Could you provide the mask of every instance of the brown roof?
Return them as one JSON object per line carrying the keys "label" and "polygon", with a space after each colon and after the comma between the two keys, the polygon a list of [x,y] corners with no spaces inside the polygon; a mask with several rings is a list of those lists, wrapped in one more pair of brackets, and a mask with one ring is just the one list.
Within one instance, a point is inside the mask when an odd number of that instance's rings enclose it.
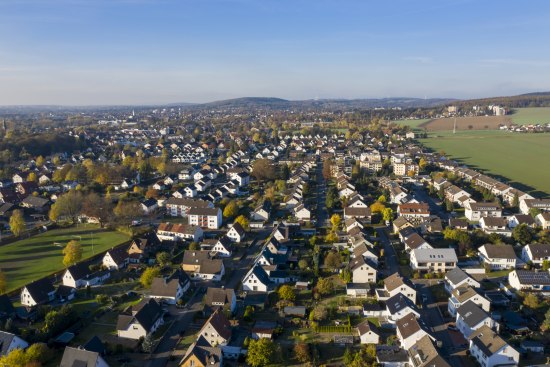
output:
{"label": "brown roof", "polygon": [[489,258],[515,259],[516,259],[516,255],[512,246],[503,244],[498,245],[490,244],[485,244],[484,247]]}
{"label": "brown roof", "polygon": [[371,211],[370,208],[366,207],[358,207],[360,208],[354,207],[346,207],[344,210],[344,215],[349,216],[355,217],[356,216],[363,217],[367,217],[371,215]]}
{"label": "brown roof", "polygon": [[396,326],[400,333],[403,338],[405,339],[422,329],[421,325],[419,323],[415,314],[411,312],[400,319],[396,322]]}
{"label": "brown roof", "polygon": [[505,346],[508,345],[502,338],[487,326],[483,324],[483,326],[476,330],[470,335],[469,339],[487,356],[491,356]]}
{"label": "brown roof", "polygon": [[377,327],[368,320],[366,320],[357,325],[357,327],[359,335],[363,335],[371,331],[377,334],[378,334],[378,330]]}
{"label": "brown roof", "polygon": [[414,367],[450,367],[449,363],[446,362],[439,354],[432,341],[427,335],[421,338],[407,351],[412,360],[415,362]]}
{"label": "brown roof", "polygon": [[403,204],[399,204],[399,213],[402,215],[410,215],[419,214],[421,215],[430,213],[429,209],[429,205],[426,203],[407,203]]}
{"label": "brown roof", "polygon": [[199,227],[197,226],[185,224],[171,223],[168,222],[164,223],[160,223],[158,229],[158,231],[162,231],[175,233],[188,234],[194,234]]}
{"label": "brown roof", "polygon": [[211,316],[207,321],[203,327],[203,330],[209,323],[217,331],[220,336],[227,340],[231,338],[232,333],[231,330],[231,326],[229,321],[220,309],[217,309]]}
{"label": "brown roof", "polygon": [[402,277],[397,272],[384,279],[384,284],[387,291],[391,291],[403,285],[406,285],[414,289],[414,287],[411,282],[407,279]]}
{"label": "brown roof", "polygon": [[232,289],[217,288],[209,287],[207,290],[205,297],[205,304],[211,307],[213,303],[221,303],[226,304],[231,303],[233,298],[235,295],[234,290]]}

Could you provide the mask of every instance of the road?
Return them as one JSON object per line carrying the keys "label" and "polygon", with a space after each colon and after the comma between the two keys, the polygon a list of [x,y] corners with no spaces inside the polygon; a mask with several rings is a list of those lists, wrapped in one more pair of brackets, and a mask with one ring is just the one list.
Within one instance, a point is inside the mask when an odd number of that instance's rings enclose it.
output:
{"label": "road", "polygon": [[399,272],[399,261],[396,253],[394,248],[391,243],[391,241],[388,236],[386,228],[377,228],[376,230],[379,241],[383,244],[384,248],[384,256],[386,267],[386,276]]}
{"label": "road", "polygon": [[328,225],[328,212],[326,206],[326,194],[327,190],[326,181],[323,175],[323,163],[319,158],[317,161],[316,170],[317,192],[317,210],[316,217],[317,221],[316,224],[317,228],[324,227]]}
{"label": "road", "polygon": [[[179,333],[188,329],[193,320],[195,313],[202,310],[202,303],[203,293],[197,291],[191,298],[184,309],[179,309],[173,306],[170,307],[169,311],[175,321],[165,334],[160,342],[151,358],[146,365],[148,367],[165,367],[180,338]],[[236,288],[236,287],[250,268],[256,256],[262,248],[266,239],[271,232],[270,228],[255,232],[256,237],[252,244],[246,251],[245,256],[235,264],[234,270],[224,284],[228,288]],[[212,286],[218,286],[221,284],[214,284],[210,282],[199,282],[194,285],[198,288]]]}
{"label": "road", "polygon": [[414,185],[412,185],[412,193],[413,197],[419,201],[428,203],[430,210],[431,214],[434,214],[440,217],[442,221],[448,221],[449,217],[449,213],[448,213],[439,205],[435,202],[433,198],[429,196],[425,188]]}

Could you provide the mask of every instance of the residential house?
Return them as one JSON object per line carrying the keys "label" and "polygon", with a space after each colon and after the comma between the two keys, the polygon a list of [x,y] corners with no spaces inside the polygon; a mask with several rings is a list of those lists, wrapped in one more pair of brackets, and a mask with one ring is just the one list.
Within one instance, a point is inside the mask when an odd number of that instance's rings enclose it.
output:
{"label": "residential house", "polygon": [[498,325],[482,308],[472,301],[468,301],[461,305],[456,311],[456,326],[466,339],[476,330],[485,325],[492,329],[497,329]]}
{"label": "residential house", "polygon": [[529,244],[525,245],[522,249],[521,259],[526,263],[532,262],[532,264],[540,266],[544,260],[550,261],[550,244],[532,243],[534,244]]}
{"label": "residential house", "polygon": [[361,255],[350,260],[349,267],[352,277],[354,283],[376,283],[377,271],[377,265],[367,258],[366,260]]}
{"label": "residential house", "polygon": [[179,367],[223,367],[223,354],[221,348],[212,346],[201,334],[196,342],[190,345],[183,358],[179,363]]}
{"label": "residential house", "polygon": [[451,248],[441,248],[431,249],[421,248],[412,250],[410,254],[410,265],[413,270],[433,272],[445,272],[454,269],[457,265],[458,259],[455,250]]}
{"label": "residential house", "polygon": [[468,220],[473,221],[478,221],[484,217],[502,217],[502,208],[500,204],[495,202],[491,203],[483,202],[484,203],[472,202],[468,202],[465,207],[465,215]]}
{"label": "residential house", "polygon": [[520,207],[519,205],[520,211],[524,214],[531,214],[530,211],[532,209],[537,209],[541,211],[542,212],[549,212],[550,210],[550,199],[526,199],[524,200],[520,200]]}
{"label": "residential house", "polygon": [[515,214],[508,218],[507,222],[508,228],[512,229],[519,225],[524,224],[532,228],[536,227],[537,224],[535,218],[534,219],[531,215],[519,214]]}
{"label": "residential house", "polygon": [[119,270],[126,267],[129,263],[129,259],[128,248],[125,246],[120,246],[107,251],[104,256],[102,262],[103,266],[110,270]]}
{"label": "residential house", "polygon": [[163,310],[157,301],[151,298],[142,300],[140,303],[132,307],[129,314],[122,314],[118,316],[117,325],[116,325],[118,337],[136,340],[143,338],[150,334],[155,332],[163,323]]}
{"label": "residential house", "polygon": [[74,367],[76,366],[81,367],[109,367],[108,364],[98,352],[88,350],[81,348],[77,348],[66,346],[59,367]]}
{"label": "residential house", "polygon": [[273,289],[274,285],[270,279],[268,273],[263,269],[261,265],[257,263],[252,267],[244,277],[242,283],[242,287],[244,291],[248,291],[267,292]]}
{"label": "residential house", "polygon": [[214,312],[206,322],[198,333],[198,334],[206,339],[211,346],[224,346],[228,344],[231,338],[232,334],[231,326],[228,319],[224,314],[222,310],[218,309],[214,311]]}
{"label": "residential house", "polygon": [[520,359],[520,355],[518,351],[511,346],[488,326],[485,325],[472,332],[469,338],[469,343],[470,355],[477,360],[480,365],[484,367],[511,366],[518,366]]}
{"label": "residential house", "polygon": [[207,201],[199,199],[189,198],[180,198],[171,197],[165,202],[166,212],[167,214],[174,217],[187,217],[188,213],[191,208],[213,208],[214,206],[212,202]]}
{"label": "residential house", "polygon": [[451,365],[443,358],[434,345],[432,340],[427,334],[419,339],[407,350],[409,367],[450,367]]}
{"label": "residential house", "polygon": [[546,230],[550,229],[550,211],[546,211],[548,212],[539,213],[535,218],[536,224]]}
{"label": "residential house", "polygon": [[352,218],[358,218],[362,219],[365,223],[370,223],[372,217],[372,213],[370,208],[368,207],[358,207],[346,206],[344,209],[344,219],[346,220]]}
{"label": "residential house", "polygon": [[514,289],[518,291],[533,291],[550,292],[550,274],[546,271],[537,271],[519,270],[515,270],[508,274],[508,282],[510,286]]}
{"label": "residential house", "polygon": [[25,197],[21,203],[20,202],[21,207],[32,209],[36,212],[42,213],[47,211],[49,207],[49,200],[45,198],[31,195],[30,195],[26,197]]}
{"label": "residential house", "polygon": [[29,345],[26,341],[14,334],[4,331],[0,331],[0,356],[6,356],[12,351],[16,349],[20,349],[22,350],[26,349]]}
{"label": "residential house", "polygon": [[220,281],[225,273],[225,267],[222,259],[219,259],[213,256],[210,251],[186,250],[183,257],[182,264],[182,269],[189,274],[193,280],[197,280],[202,279],[207,280]]}
{"label": "residential house", "polygon": [[294,216],[299,220],[305,221],[309,221],[311,218],[311,211],[307,208],[306,208],[304,204],[301,204],[294,208]]}
{"label": "residential house", "polygon": [[406,203],[398,205],[398,215],[404,217],[409,222],[415,226],[419,225],[430,217],[430,212],[428,203]]}
{"label": "residential house", "polygon": [[478,249],[479,256],[483,262],[489,266],[493,270],[498,269],[496,270],[515,268],[516,266],[516,256],[513,247],[510,245],[503,245],[485,244]]}
{"label": "residential house", "polygon": [[480,283],[468,275],[468,274],[458,267],[456,267],[450,271],[446,273],[445,278],[445,288],[448,293],[450,293],[455,289],[459,287],[465,286],[469,286],[475,288],[480,288]]}
{"label": "residential house", "polygon": [[224,235],[215,243],[212,249],[212,251],[216,252],[218,256],[223,257],[229,257],[232,255],[233,251],[233,243],[229,237]]}
{"label": "residential house", "polygon": [[222,213],[220,208],[202,208],[194,207],[189,210],[188,214],[189,220],[189,224],[211,229],[219,229],[222,224]]}
{"label": "residential house", "polygon": [[413,313],[417,318],[421,316],[413,301],[404,295],[399,293],[386,300],[386,306],[387,318],[390,323],[395,324],[399,320],[408,314]]}
{"label": "residential house", "polygon": [[377,296],[379,300],[386,300],[391,297],[395,295],[400,293],[404,295],[416,303],[416,291],[413,284],[410,280],[399,275],[399,273],[395,273],[384,279],[384,288],[381,290],[377,290]]}
{"label": "residential house", "polygon": [[226,235],[232,242],[236,242],[239,243],[243,241],[245,237],[246,233],[240,223],[237,222],[236,221],[228,231]]}
{"label": "residential house", "polygon": [[157,231],[157,235],[160,240],[177,241],[185,240],[195,242],[200,242],[203,238],[204,233],[201,227],[194,225],[181,224],[175,223],[166,222],[164,223],[160,223]]}
{"label": "residential house", "polygon": [[160,241],[156,233],[152,232],[148,232],[140,237],[133,239],[128,250],[128,254],[130,255],[130,262],[134,259],[138,259],[138,261],[132,261],[135,262],[139,262],[139,258],[140,259],[145,256],[152,256],[157,250],[160,245]]}
{"label": "residential house", "polygon": [[231,314],[235,313],[237,305],[236,302],[236,295],[234,290],[232,289],[208,287],[205,297],[204,301],[206,310],[207,308],[208,314],[219,308],[227,308],[231,313]]}
{"label": "residential house", "polygon": [[170,304],[175,304],[191,286],[191,282],[188,275],[183,271],[178,269],[173,274],[168,277],[157,277],[153,279],[150,289],[149,296],[152,298],[162,300]]}
{"label": "residential house", "polygon": [[264,200],[262,204],[257,207],[254,211],[251,216],[252,220],[259,221],[268,221],[270,217],[272,206],[271,201],[267,200]]}
{"label": "residential house", "polygon": [[273,321],[269,321],[259,320],[261,321],[256,321],[251,331],[251,339],[258,340],[262,338],[272,339],[274,334],[277,327],[277,323]]}
{"label": "residential house", "polygon": [[453,290],[449,299],[448,304],[448,309],[449,313],[452,317],[456,317],[457,309],[459,308],[464,304],[470,301],[477,305],[486,312],[490,311],[491,302],[486,298],[479,294],[475,289],[468,286],[463,286],[465,287],[460,287]]}
{"label": "residential house", "polygon": [[427,327],[422,320],[418,318],[414,313],[410,313],[399,319],[396,323],[396,328],[397,336],[400,342],[402,348],[407,350],[417,343],[417,341],[426,336],[433,338],[428,331]]}
{"label": "residential house", "polygon": [[110,277],[110,271],[90,271],[89,267],[89,263],[78,263],[67,268],[62,278],[63,285],[74,288],[78,288],[97,285],[101,284]]}
{"label": "residential house", "polygon": [[404,240],[405,250],[408,252],[418,249],[433,249],[433,247],[421,236],[416,232],[411,232],[411,233],[405,236],[404,235]]}
{"label": "residential house", "polygon": [[494,233],[507,237],[511,237],[512,233],[508,228],[507,221],[504,217],[482,217],[479,222],[481,228],[484,232],[489,234]]}
{"label": "residential house", "polygon": [[360,344],[378,344],[380,340],[380,333],[375,325],[368,320],[365,320],[357,325],[357,332],[360,339]]}
{"label": "residential house", "polygon": [[155,212],[158,208],[158,204],[157,200],[153,198],[150,198],[145,200],[141,201],[141,208],[143,212],[145,215],[149,215]]}
{"label": "residential house", "polygon": [[32,282],[28,284],[22,289],[21,296],[21,304],[24,306],[31,307],[48,303],[54,300],[56,291],[52,284],[50,279],[44,278],[39,280]]}

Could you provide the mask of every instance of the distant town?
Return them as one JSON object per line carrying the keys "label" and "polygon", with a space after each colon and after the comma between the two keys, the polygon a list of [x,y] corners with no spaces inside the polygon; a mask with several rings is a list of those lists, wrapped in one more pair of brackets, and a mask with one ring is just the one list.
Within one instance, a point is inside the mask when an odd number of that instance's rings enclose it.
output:
{"label": "distant town", "polygon": [[[484,100],[309,101],[300,103],[268,98],[252,98],[197,105],[113,107],[3,107],[0,113],[0,366],[127,367],[317,366],[452,367],[473,366],[493,367],[546,365],[550,361],[550,197],[547,191],[550,116],[545,97],[525,95]],[[507,150],[506,167],[468,164],[478,158],[459,151],[468,142],[488,160],[499,146]],[[522,146],[501,144],[513,140]]]}

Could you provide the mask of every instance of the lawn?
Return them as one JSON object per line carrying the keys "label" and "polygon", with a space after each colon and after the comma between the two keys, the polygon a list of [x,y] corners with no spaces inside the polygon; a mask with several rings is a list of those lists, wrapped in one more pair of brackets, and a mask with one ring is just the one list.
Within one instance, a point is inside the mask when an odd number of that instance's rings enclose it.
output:
{"label": "lawn", "polygon": [[81,226],[51,230],[41,234],[5,245],[0,247],[0,268],[6,273],[8,281],[8,292],[23,286],[28,283],[64,269],[62,249],[70,240],[78,240],[82,244],[83,252],[83,260],[127,241],[129,237],[122,233],[100,229],[95,225]]}
{"label": "lawn", "polygon": [[517,124],[523,125],[527,124],[548,123],[550,122],[550,107],[537,107],[533,108],[518,108],[513,110],[513,114],[509,115],[512,121]]}
{"label": "lawn", "polygon": [[[519,188],[539,196],[550,193],[550,170],[545,168],[548,164],[548,158],[550,154],[550,134],[524,134],[501,131],[461,131],[454,134],[450,131],[429,133],[428,138],[419,140],[426,146],[437,152],[442,150],[450,157],[468,165],[473,168],[477,168],[502,179]],[[538,194],[535,190],[542,191]]]}
{"label": "lawn", "polygon": [[413,129],[420,129],[419,126],[420,125],[431,120],[432,119],[404,119],[406,120],[401,120],[391,121],[394,123],[400,125],[410,126]]}

